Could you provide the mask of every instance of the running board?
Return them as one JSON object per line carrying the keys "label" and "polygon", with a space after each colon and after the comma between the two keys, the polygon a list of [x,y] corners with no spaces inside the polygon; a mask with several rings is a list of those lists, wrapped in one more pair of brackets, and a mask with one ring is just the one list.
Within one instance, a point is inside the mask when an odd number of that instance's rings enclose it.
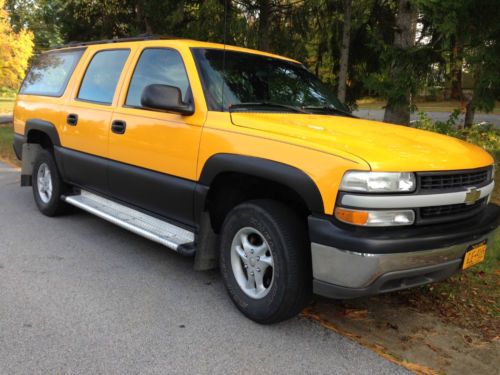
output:
{"label": "running board", "polygon": [[194,243],[194,233],[128,207],[89,192],[82,190],[80,195],[63,196],[62,199],[69,204],[77,207],[119,226],[136,234],[158,243],[185,255],[193,255],[195,250]]}

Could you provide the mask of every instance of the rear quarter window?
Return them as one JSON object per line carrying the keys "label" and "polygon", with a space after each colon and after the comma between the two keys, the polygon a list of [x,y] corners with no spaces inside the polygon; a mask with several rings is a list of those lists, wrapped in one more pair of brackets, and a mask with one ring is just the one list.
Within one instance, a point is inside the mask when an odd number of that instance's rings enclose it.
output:
{"label": "rear quarter window", "polygon": [[48,52],[38,56],[32,65],[24,80],[20,90],[20,94],[48,96],[59,97],[63,95],[69,80],[85,49],[77,49],[79,50],[55,51]]}

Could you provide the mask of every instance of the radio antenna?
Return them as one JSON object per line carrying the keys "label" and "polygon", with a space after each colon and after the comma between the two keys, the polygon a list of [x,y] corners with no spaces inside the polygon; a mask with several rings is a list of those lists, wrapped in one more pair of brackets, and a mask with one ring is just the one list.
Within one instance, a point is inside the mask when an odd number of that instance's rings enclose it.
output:
{"label": "radio antenna", "polygon": [[225,79],[224,80],[225,75],[225,70],[226,54],[227,32],[227,22],[228,4],[228,0],[224,0],[224,21],[223,28],[224,26],[223,35],[223,51],[222,72],[222,78],[221,82],[222,86],[221,98],[222,102],[222,110],[223,112],[225,108],[224,103]]}
{"label": "radio antenna", "polygon": [[224,33],[223,37],[224,49],[227,42],[227,24],[228,0],[225,0],[224,5]]}

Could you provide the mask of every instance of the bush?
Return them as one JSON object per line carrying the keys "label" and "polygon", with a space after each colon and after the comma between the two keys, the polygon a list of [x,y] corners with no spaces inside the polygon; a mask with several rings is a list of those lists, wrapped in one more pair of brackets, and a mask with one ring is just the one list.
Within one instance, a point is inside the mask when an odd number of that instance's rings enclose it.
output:
{"label": "bush", "polygon": [[17,92],[17,90],[5,87],[0,87],[0,98],[13,98],[16,96]]}
{"label": "bush", "polygon": [[477,145],[492,153],[494,156],[498,156],[500,152],[500,131],[495,128],[493,124],[484,123],[476,124],[469,128],[464,128],[459,125],[459,110],[455,110],[446,122],[438,121],[432,121],[425,113],[421,112],[419,114],[419,119],[412,124],[416,128],[431,131],[455,137]]}

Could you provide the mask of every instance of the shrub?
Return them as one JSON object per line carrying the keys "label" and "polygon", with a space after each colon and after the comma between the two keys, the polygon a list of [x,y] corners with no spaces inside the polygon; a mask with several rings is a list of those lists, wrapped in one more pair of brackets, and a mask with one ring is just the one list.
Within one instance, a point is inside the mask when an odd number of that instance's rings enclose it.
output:
{"label": "shrub", "polygon": [[455,110],[446,122],[431,120],[425,113],[421,112],[419,114],[419,119],[412,124],[416,128],[436,132],[458,138],[477,145],[483,148],[491,153],[495,156],[499,156],[500,152],[500,132],[493,124],[483,123],[475,124],[469,128],[464,128],[459,125],[459,110]]}

